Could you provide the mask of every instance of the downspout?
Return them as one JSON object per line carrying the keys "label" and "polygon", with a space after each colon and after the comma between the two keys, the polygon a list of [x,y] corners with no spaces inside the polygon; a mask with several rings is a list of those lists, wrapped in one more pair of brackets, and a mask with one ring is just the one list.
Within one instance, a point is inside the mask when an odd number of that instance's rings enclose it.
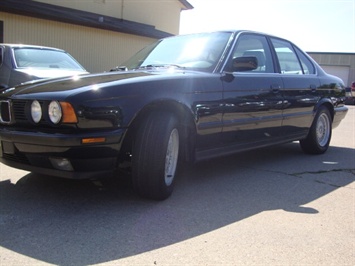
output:
{"label": "downspout", "polygon": [[124,0],[121,0],[121,20],[123,20],[124,8]]}

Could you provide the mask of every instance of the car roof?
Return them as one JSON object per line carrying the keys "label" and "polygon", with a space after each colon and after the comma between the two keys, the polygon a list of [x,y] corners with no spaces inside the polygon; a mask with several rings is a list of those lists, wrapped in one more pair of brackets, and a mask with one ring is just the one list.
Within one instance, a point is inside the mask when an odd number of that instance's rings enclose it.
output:
{"label": "car roof", "polygon": [[37,45],[21,44],[5,43],[0,43],[1,46],[4,46],[10,48],[31,48],[42,49],[53,50],[57,51],[66,52],[62,49],[51,47]]}
{"label": "car roof", "polygon": [[[229,33],[234,35],[238,35],[241,33],[247,33],[264,35],[265,36],[277,38],[286,40],[287,39],[263,32],[255,31],[251,30],[239,29],[238,30],[232,29],[227,29],[225,30],[206,31],[205,31],[190,33],[184,34],[180,34],[183,35],[196,35],[200,34],[219,33]],[[172,36],[161,39],[160,40],[172,38],[180,36],[180,35],[175,35],[176,36]]]}

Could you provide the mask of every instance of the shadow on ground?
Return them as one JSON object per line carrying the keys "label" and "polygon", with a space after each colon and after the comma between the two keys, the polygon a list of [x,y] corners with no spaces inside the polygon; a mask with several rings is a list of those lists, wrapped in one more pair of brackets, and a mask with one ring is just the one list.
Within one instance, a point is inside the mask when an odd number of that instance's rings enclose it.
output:
{"label": "shadow on ground", "polygon": [[[172,198],[162,202],[143,200],[135,196],[128,182],[110,177],[99,181],[76,181],[52,178],[30,174],[23,176],[15,185],[8,180],[0,182],[0,245],[21,254],[46,262],[59,265],[87,265],[115,260],[160,248],[192,238],[268,210],[282,209],[288,211],[305,213],[309,215],[316,215],[318,210],[302,206],[308,203],[354,181],[354,165],[344,159],[354,157],[354,149],[331,147],[326,154],[318,156],[308,156],[303,154],[296,143],[289,144],[245,153],[200,163],[181,170]],[[344,173],[340,175],[331,175],[338,172]]]}

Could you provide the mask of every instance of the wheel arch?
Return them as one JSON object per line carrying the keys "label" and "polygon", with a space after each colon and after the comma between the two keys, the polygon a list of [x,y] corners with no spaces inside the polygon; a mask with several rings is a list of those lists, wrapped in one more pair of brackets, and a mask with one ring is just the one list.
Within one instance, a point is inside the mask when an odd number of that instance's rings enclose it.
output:
{"label": "wheel arch", "polygon": [[180,153],[184,161],[194,161],[194,150],[196,131],[196,125],[192,111],[187,106],[180,102],[173,100],[169,99],[165,99],[150,103],[145,106],[134,117],[129,125],[127,133],[124,138],[122,148],[124,154],[130,153],[132,146],[132,142],[141,122],[148,117],[151,113],[156,112],[169,112],[173,114],[177,117],[180,126],[181,146],[182,152]]}
{"label": "wheel arch", "polygon": [[314,110],[314,117],[321,106],[322,106],[326,107],[329,111],[331,116],[332,121],[334,120],[335,110],[334,111],[334,106],[331,101],[330,99],[326,98],[323,99],[317,103],[317,104]]}

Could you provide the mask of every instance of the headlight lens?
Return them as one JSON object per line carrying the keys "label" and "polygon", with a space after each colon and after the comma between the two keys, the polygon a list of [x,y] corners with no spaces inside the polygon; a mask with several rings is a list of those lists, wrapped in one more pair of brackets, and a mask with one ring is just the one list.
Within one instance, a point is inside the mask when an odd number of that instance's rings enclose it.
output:
{"label": "headlight lens", "polygon": [[53,101],[49,104],[48,109],[48,114],[50,119],[52,123],[57,124],[61,121],[62,115],[62,111],[61,106],[58,101]]}
{"label": "headlight lens", "polygon": [[31,116],[34,122],[37,123],[41,120],[42,116],[42,109],[40,103],[36,100],[34,100],[31,105]]}

